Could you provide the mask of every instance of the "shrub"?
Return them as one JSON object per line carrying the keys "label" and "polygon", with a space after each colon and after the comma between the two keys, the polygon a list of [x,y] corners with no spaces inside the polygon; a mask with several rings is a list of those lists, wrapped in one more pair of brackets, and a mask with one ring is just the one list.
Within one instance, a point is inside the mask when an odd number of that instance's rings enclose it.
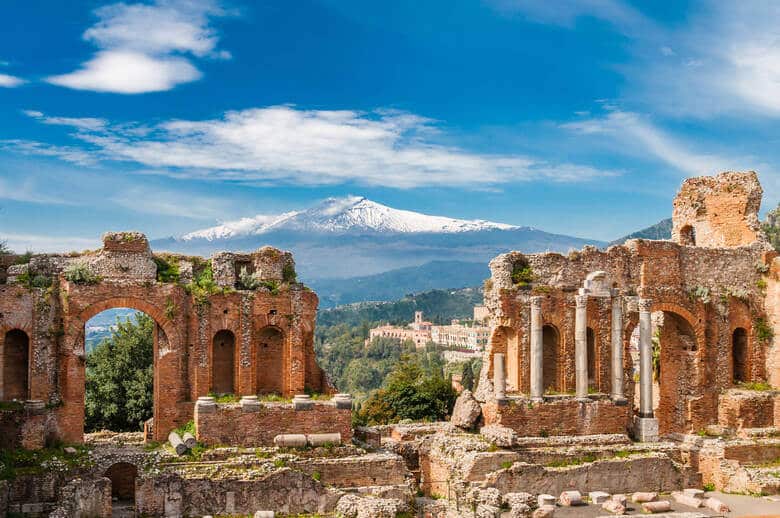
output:
{"label": "shrub", "polygon": [[93,272],[92,271],[87,264],[79,262],[74,262],[67,267],[64,273],[65,279],[76,284],[96,284],[100,282],[101,277]]}
{"label": "shrub", "polygon": [[249,273],[246,267],[242,267],[239,274],[239,279],[238,284],[240,289],[247,290],[255,290],[261,285],[261,281],[258,280],[254,275]]}
{"label": "shrub", "polygon": [[770,341],[773,337],[773,332],[772,328],[768,325],[764,317],[760,317],[755,319],[754,324],[757,339],[761,342],[766,342]]}
{"label": "shrub", "polygon": [[174,258],[168,258],[161,256],[154,256],[153,259],[157,266],[157,281],[165,283],[170,282],[178,282],[180,278],[180,268],[179,261]]}
{"label": "shrub", "polygon": [[533,272],[530,265],[524,257],[523,259],[516,262],[513,266],[511,277],[513,284],[520,286],[525,286],[529,284],[533,281]]}
{"label": "shrub", "polygon": [[282,273],[283,281],[287,283],[292,283],[296,282],[297,276],[294,265],[290,263],[286,263],[283,267]]}

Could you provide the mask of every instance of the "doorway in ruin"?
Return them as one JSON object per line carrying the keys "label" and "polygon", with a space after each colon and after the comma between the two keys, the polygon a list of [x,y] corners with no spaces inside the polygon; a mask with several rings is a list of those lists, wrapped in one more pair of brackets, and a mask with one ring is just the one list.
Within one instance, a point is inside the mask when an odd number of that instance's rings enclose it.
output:
{"label": "doorway in ruin", "polygon": [[558,363],[560,340],[560,335],[556,327],[551,324],[543,325],[543,385],[545,392],[558,392],[560,389],[558,385]]}
{"label": "doorway in ruin", "polygon": [[118,307],[105,310],[95,315],[87,321],[84,328],[85,368],[84,403],[84,431],[88,433],[103,430],[118,432],[141,432],[145,422],[152,418],[154,411],[154,351],[157,327],[153,318],[144,312],[129,307]]}
{"label": "doorway in ruin", "polygon": [[279,328],[269,326],[259,330],[256,351],[256,394],[282,394],[284,390],[284,334]]}
{"label": "doorway in ruin", "polygon": [[210,392],[221,395],[235,393],[235,335],[230,330],[220,330],[214,336],[212,342],[212,365],[211,388]]}
{"label": "doorway in ruin", "polygon": [[110,466],[103,475],[111,481],[112,515],[115,518],[135,516],[135,500],[136,480],[138,475],[138,471],[135,465],[125,462],[119,462]]}
{"label": "doorway in ruin", "polygon": [[1,400],[6,401],[18,400],[22,401],[29,398],[29,351],[30,343],[28,334],[20,329],[12,329],[5,332],[2,348],[2,395]]}
{"label": "doorway in ruin", "polygon": [[739,327],[732,332],[732,380],[735,385],[748,380],[747,371],[748,339],[746,329]]}
{"label": "doorway in ruin", "polygon": [[587,340],[587,359],[588,387],[590,391],[595,391],[597,387],[596,370],[596,357],[595,334],[592,328],[588,327],[586,332]]}
{"label": "doorway in ruin", "polygon": [[680,230],[680,244],[686,246],[696,246],[696,239],[695,230],[693,226],[689,225],[684,225]]}
{"label": "doorway in ruin", "polygon": [[[653,406],[654,415],[659,421],[659,433],[663,435],[672,432],[690,432],[692,424],[687,413],[687,408],[691,401],[698,394],[699,364],[696,360],[698,353],[698,342],[694,328],[686,317],[674,311],[654,311],[651,315],[652,328]],[[634,404],[638,412],[640,398],[639,381],[639,324],[633,330],[630,349],[634,367],[636,386],[635,384]]]}

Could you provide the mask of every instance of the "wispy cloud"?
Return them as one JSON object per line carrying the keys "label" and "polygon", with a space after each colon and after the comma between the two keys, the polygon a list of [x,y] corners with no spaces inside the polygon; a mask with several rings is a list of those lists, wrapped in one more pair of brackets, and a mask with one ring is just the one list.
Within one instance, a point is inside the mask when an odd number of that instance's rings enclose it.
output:
{"label": "wispy cloud", "polygon": [[[410,113],[381,110],[375,112],[300,110],[289,105],[227,112],[222,118],[202,121],[174,120],[147,127],[136,124],[112,125],[99,119],[49,117],[39,112],[30,112],[31,116],[45,123],[71,126],[79,130],[73,135],[87,144],[84,150],[96,160],[122,161],[142,166],[152,171],[180,178],[193,178],[251,183],[280,182],[301,185],[339,184],[353,182],[407,189],[422,186],[450,186],[489,187],[509,182],[538,180],[568,182],[585,181],[591,178],[618,174],[579,164],[558,163],[528,156],[484,154],[436,143],[434,139],[442,130],[434,121]],[[38,147],[44,153],[50,149],[42,144]],[[28,144],[26,149],[31,152],[36,148]]]}
{"label": "wispy cloud", "polygon": [[94,154],[82,148],[74,146],[58,146],[36,141],[21,139],[6,139],[0,141],[0,150],[8,150],[19,154],[31,156],[33,155],[57,158],[66,162],[84,166],[94,165],[98,161]]}
{"label": "wispy cloud", "polygon": [[77,70],[70,73],[52,76],[47,79],[50,83],[74,89],[131,94],[170,90],[179,84],[197,80],[203,75],[187,57],[226,59],[230,57],[229,52],[217,49],[218,34],[211,25],[211,19],[227,14],[216,2],[209,0],[158,0],[152,4],[132,4],[118,3],[105,6],[94,11],[99,21],[83,33],[83,38],[101,49]]}
{"label": "wispy cloud", "polygon": [[14,76],[6,74],[0,74],[0,87],[8,88],[12,88],[17,87],[27,82],[24,79]]}
{"label": "wispy cloud", "polygon": [[8,232],[0,227],[0,241],[6,241],[10,249],[20,253],[29,250],[41,253],[44,252],[60,252],[89,249],[94,249],[100,246],[100,240],[96,238],[89,238],[73,236],[61,236],[19,233]]}

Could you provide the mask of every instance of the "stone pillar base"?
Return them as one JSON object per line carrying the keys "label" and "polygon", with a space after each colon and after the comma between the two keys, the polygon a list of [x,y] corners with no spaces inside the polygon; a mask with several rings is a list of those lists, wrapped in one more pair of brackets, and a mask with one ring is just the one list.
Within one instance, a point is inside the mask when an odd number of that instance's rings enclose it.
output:
{"label": "stone pillar base", "polygon": [[628,404],[628,400],[623,396],[611,396],[611,398],[613,402],[616,406],[627,406]]}
{"label": "stone pillar base", "polygon": [[634,439],[641,442],[657,442],[659,439],[659,424],[657,418],[650,418],[634,416]]}

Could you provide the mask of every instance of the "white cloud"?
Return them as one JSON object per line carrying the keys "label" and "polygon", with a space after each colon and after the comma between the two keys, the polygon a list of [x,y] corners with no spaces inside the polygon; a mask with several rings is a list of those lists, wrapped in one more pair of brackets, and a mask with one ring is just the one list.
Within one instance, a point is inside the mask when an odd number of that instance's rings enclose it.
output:
{"label": "white cloud", "polygon": [[104,119],[96,118],[81,118],[59,117],[51,117],[45,116],[42,112],[33,110],[24,110],[21,112],[30,117],[37,119],[41,122],[52,125],[59,125],[68,126],[84,130],[94,130],[92,131],[103,129],[107,123]]}
{"label": "white cloud", "polygon": [[13,88],[22,85],[27,81],[18,77],[6,74],[0,74],[0,87]]}
{"label": "white cloud", "polygon": [[[336,184],[353,182],[399,188],[413,188],[419,186],[468,186],[477,188],[518,181],[543,180],[569,182],[616,174],[577,164],[555,163],[523,155],[498,155],[471,152],[458,147],[438,144],[431,139],[441,130],[432,121],[407,112],[379,111],[370,114],[346,110],[339,111],[299,110],[287,105],[227,112],[222,118],[202,121],[175,120],[164,122],[141,133],[135,125],[86,128],[78,122],[74,123],[80,130],[75,136],[89,144],[95,158],[128,162],[179,178],[196,178],[259,183],[281,182],[302,185]],[[38,120],[83,120],[47,117],[42,114],[32,113]]]}
{"label": "white cloud", "polygon": [[88,151],[78,147],[64,146],[58,146],[29,140],[19,139],[9,139],[5,140],[0,140],[0,150],[6,149],[24,155],[34,155],[58,158],[64,161],[83,166],[94,165],[97,161],[96,157]]}
{"label": "white cloud", "polygon": [[737,169],[744,168],[745,164],[728,157],[696,152],[687,144],[671,136],[638,114],[611,109],[605,116],[563,124],[563,128],[585,135],[596,136],[608,136],[621,152],[630,153],[644,157],[651,156],[662,162],[687,175],[702,175],[711,174],[732,168]]}
{"label": "white cloud", "polygon": [[218,35],[210,25],[211,18],[226,14],[216,3],[206,0],[158,0],[152,4],[112,4],[95,10],[99,21],[85,32],[83,37],[101,49],[78,69],[72,72],[47,78],[48,82],[73,89],[130,94],[165,91],[178,85],[200,79],[202,74],[185,55],[189,54],[198,58],[229,59],[230,52],[217,49]]}

